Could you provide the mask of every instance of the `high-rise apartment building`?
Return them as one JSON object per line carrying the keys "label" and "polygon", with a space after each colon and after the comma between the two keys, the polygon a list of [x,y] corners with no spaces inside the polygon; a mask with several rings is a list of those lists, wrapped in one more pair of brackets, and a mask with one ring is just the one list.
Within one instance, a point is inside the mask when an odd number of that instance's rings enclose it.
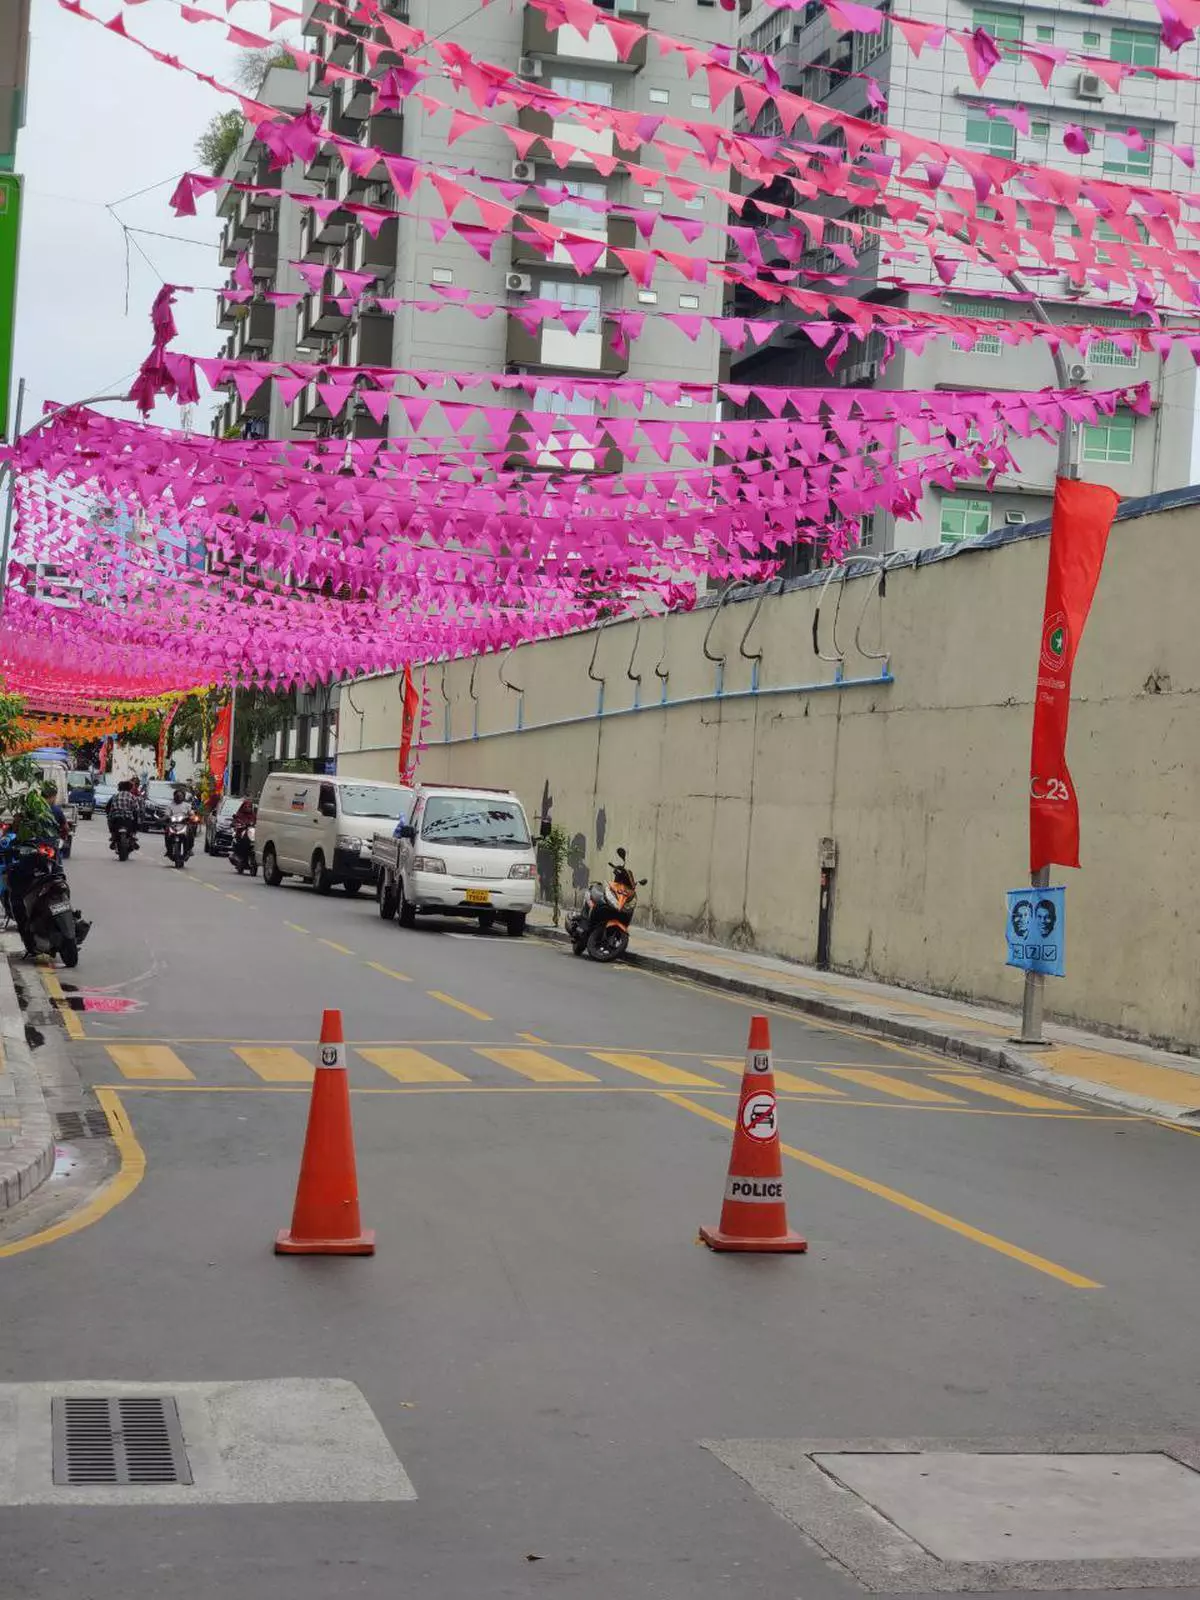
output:
{"label": "high-rise apartment building", "polygon": [[14,171],[16,140],[19,129],[23,126],[28,58],[30,0],[0,0],[0,172]]}
{"label": "high-rise apartment building", "polygon": [[[1111,4],[946,0],[896,0],[896,14],[963,32],[983,28],[999,42],[1002,58],[980,90],[969,73],[963,51],[951,41],[916,56],[886,21],[880,35],[840,33],[818,0],[798,12],[757,5],[743,25],[742,47],[773,54],[785,87],[841,110],[922,137],[1080,175],[1166,189],[1193,187],[1188,170],[1167,145],[1193,146],[1200,134],[1200,84],[1127,77],[1118,93],[1077,60],[1056,68],[1048,88],[1014,48],[1015,40],[1141,66],[1159,63],[1193,74],[1200,72],[1200,45],[1193,43],[1171,56],[1161,47],[1159,15],[1151,0],[1116,0]],[[1081,431],[1076,448],[1081,475],[1136,497],[1190,482],[1196,373],[1191,357],[1178,348],[1168,357],[1128,355],[1113,341],[1101,341],[1084,356],[1065,350],[1071,382],[1101,389],[1144,380],[1152,386],[1153,411],[1143,419],[1126,410]],[[1026,390],[1060,385],[1048,347],[1035,341],[1014,346],[983,336],[968,353],[944,337],[930,340],[923,352],[901,350],[884,366],[882,340],[851,344],[832,379],[821,354],[797,327],[782,325],[767,341],[734,357],[735,381],[825,386],[832,383],[900,390]],[[863,524],[862,544],[876,551],[953,541],[1048,515],[1056,466],[1056,445],[1043,439],[1009,441],[1019,466],[988,488],[982,479],[925,491],[918,522],[878,513]],[[959,268],[949,292],[922,294],[920,285],[939,283],[928,259],[893,264],[876,248],[859,250],[859,268],[850,285],[832,290],[906,307],[986,318],[1031,320],[1030,308],[998,296],[1014,286],[987,263]],[[1080,282],[1028,251],[1028,285],[1044,298],[1051,320],[1118,327],[1149,324],[1149,319],[1111,306],[1134,298],[1116,283],[1108,291]],[[800,262],[810,272],[844,272],[833,252],[821,247]],[[831,203],[827,213],[861,225],[876,220],[876,214]],[[1090,151],[1074,155],[1062,142],[1068,125],[1083,129]],[[1126,242],[1101,219],[1093,234],[1102,271],[1104,241]],[[1028,134],[994,111],[1020,107],[1028,113]],[[888,102],[885,113],[868,100],[868,78],[875,78]],[[1065,239],[1076,224],[1061,208],[1054,232]],[[754,131],[778,132],[769,104]],[[848,230],[831,228],[827,237],[849,239]],[[966,181],[955,168],[948,182]],[[774,199],[795,200],[783,189]]]}

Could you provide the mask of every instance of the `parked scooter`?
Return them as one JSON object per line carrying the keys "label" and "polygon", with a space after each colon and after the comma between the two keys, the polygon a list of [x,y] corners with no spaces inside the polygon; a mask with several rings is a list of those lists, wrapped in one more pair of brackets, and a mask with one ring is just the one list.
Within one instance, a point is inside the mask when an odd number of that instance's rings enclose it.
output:
{"label": "parked scooter", "polygon": [[194,813],[176,816],[168,815],[164,824],[166,854],[177,869],[182,869],[192,853],[200,818]]}
{"label": "parked scooter", "polygon": [[22,844],[10,839],[6,843],[7,869],[5,892],[5,909],[18,925],[28,953],[60,955],[65,967],[77,966],[79,948],[92,926],[71,904],[70,888],[62,868],[59,851],[50,843]]}
{"label": "parked scooter", "polygon": [[628,948],[630,926],[637,903],[637,887],[646,885],[647,879],[635,880],[626,863],[626,850],[622,847],[616,850],[618,862],[609,862],[614,878],[607,884],[598,882],[591,885],[583,905],[568,917],[565,927],[575,955],[606,963],[622,957]]}
{"label": "parked scooter", "polygon": [[230,861],[239,875],[248,870],[252,878],[258,875],[258,861],[255,842],[255,826],[250,824],[240,828],[235,827],[229,854]]}

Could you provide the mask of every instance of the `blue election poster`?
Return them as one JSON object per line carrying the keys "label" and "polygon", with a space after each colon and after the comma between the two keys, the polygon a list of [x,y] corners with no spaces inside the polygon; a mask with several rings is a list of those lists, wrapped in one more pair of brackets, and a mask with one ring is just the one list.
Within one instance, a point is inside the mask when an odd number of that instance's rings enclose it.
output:
{"label": "blue election poster", "polygon": [[1026,888],[1007,891],[1007,964],[1028,971],[1056,976],[1065,975],[1065,886],[1046,888]]}

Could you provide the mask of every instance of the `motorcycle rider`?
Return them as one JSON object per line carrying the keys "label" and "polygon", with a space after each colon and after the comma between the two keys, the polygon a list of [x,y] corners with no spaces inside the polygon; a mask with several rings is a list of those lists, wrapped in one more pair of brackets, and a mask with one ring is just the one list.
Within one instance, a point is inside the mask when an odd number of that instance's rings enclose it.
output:
{"label": "motorcycle rider", "polygon": [[251,797],[247,796],[242,801],[238,810],[233,816],[231,825],[233,835],[231,854],[238,855],[246,849],[248,830],[256,824],[257,808]]}
{"label": "motorcycle rider", "polygon": [[[167,809],[166,822],[188,821],[187,840],[187,854],[191,855],[194,844],[196,827],[190,821],[194,811],[183,787],[177,787],[174,791],[172,803]],[[168,836],[164,827],[164,850],[169,859],[171,854]]]}
{"label": "motorcycle rider", "polygon": [[133,834],[133,849],[139,848],[136,835],[141,815],[141,806],[132,789],[130,780],[122,780],[118,785],[117,793],[112,797],[106,812],[110,835],[110,848],[114,843],[116,835],[120,827],[127,826]]}
{"label": "motorcycle rider", "polygon": [[[21,936],[25,955],[32,959],[36,952],[26,913],[25,899],[34,878],[36,856],[33,849],[23,851],[15,848],[8,873],[8,890],[13,919]],[[54,872],[61,874],[61,845],[67,831],[65,816],[55,801],[56,786],[50,782],[43,785],[40,792],[45,805],[45,814],[36,821],[26,837],[19,840],[20,846],[36,847],[40,844],[52,844],[55,848]]]}

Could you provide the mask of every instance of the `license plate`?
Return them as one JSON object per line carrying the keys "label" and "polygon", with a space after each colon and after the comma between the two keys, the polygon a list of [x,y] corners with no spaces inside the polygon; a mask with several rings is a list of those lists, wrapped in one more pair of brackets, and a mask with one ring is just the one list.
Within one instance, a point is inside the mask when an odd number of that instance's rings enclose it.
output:
{"label": "license plate", "polygon": [[465,890],[465,899],[468,904],[487,905],[491,903],[490,891],[474,888]]}

